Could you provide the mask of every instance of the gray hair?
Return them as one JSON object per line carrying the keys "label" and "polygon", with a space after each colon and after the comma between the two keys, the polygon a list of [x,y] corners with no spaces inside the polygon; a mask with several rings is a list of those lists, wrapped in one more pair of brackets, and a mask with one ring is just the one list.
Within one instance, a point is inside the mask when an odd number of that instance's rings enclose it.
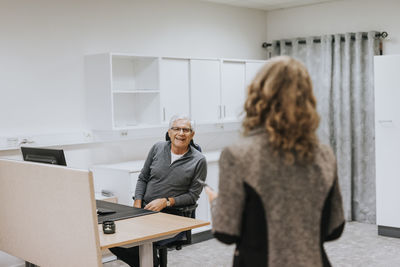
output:
{"label": "gray hair", "polygon": [[190,118],[189,116],[185,115],[175,115],[171,117],[169,124],[169,129],[170,129],[175,121],[180,120],[188,121],[190,124],[191,129],[194,133],[195,131],[195,121]]}

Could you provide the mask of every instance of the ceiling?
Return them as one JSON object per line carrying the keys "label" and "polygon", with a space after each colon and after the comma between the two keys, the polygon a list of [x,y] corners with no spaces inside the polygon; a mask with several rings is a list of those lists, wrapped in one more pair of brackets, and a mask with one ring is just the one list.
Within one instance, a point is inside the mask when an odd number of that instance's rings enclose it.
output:
{"label": "ceiling", "polygon": [[252,8],[266,10],[268,11],[278,9],[294,7],[309,5],[327,2],[342,1],[344,0],[200,0],[203,1],[212,2],[217,3],[236,6]]}

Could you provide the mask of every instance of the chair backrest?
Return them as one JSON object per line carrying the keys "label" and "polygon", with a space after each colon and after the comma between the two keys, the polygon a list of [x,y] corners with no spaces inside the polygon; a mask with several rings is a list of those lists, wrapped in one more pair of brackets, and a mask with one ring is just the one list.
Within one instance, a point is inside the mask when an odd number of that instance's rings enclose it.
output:
{"label": "chair backrest", "polygon": [[[198,144],[194,143],[193,138],[190,142],[190,145],[200,152],[202,152],[201,148]],[[170,141],[170,138],[167,130],[165,137],[165,140],[168,141]]]}

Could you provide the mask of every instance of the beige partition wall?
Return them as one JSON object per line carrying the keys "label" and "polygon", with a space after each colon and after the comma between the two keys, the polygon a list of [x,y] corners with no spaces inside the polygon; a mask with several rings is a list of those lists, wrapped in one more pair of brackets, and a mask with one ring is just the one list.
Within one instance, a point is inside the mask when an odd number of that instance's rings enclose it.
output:
{"label": "beige partition wall", "polygon": [[93,188],[93,179],[91,173],[87,171],[70,169],[65,167],[25,162],[5,160],[0,160],[0,250],[40,266],[101,266],[101,257],[97,224],[97,219]]}

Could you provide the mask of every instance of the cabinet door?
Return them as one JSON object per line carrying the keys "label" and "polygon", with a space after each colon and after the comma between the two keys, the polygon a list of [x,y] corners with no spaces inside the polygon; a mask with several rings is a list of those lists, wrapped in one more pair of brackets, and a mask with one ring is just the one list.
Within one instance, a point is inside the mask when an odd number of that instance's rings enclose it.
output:
{"label": "cabinet door", "polygon": [[246,62],[246,88],[252,81],[255,77],[256,75],[263,66],[266,63],[264,62]]}
{"label": "cabinet door", "polygon": [[245,62],[224,61],[222,65],[222,88],[221,92],[222,104],[222,109],[223,117],[225,121],[235,121],[239,120],[243,115],[243,109],[245,97]]}
{"label": "cabinet door", "polygon": [[161,93],[161,114],[163,122],[169,122],[170,117],[177,114],[185,114],[190,115],[189,112],[189,60],[185,59],[163,58],[161,61],[160,79]]}
{"label": "cabinet door", "polygon": [[391,56],[376,56],[374,63],[375,99],[375,132],[376,176],[376,198],[377,224],[383,226],[396,227],[400,227],[400,215],[398,211],[398,203],[400,203],[400,196],[399,192],[400,182],[399,176],[400,168],[397,162],[400,145],[399,137],[400,135],[400,107],[399,103],[400,95],[400,79],[399,75],[400,61],[400,55]]}
{"label": "cabinet door", "polygon": [[198,123],[214,122],[222,118],[221,117],[220,92],[221,85],[220,80],[220,60],[190,60],[190,64],[191,106],[191,117]]}
{"label": "cabinet door", "polygon": [[131,206],[133,205],[133,201],[132,197],[135,191],[137,176],[140,174],[133,175],[132,176],[128,170],[120,170],[112,168],[102,167],[98,167],[94,166],[92,169],[94,181],[94,187],[96,193],[101,194],[101,191],[104,190],[111,192],[118,199],[118,203],[121,204]]}
{"label": "cabinet door", "polygon": [[[196,210],[196,219],[198,219],[211,222],[212,219],[210,206],[207,195],[206,196],[205,190],[203,190],[198,201],[197,200],[198,206]],[[207,165],[207,176],[206,180],[207,184],[211,186],[214,190],[218,191],[219,176],[219,172],[218,161],[209,162],[208,160]],[[204,231],[210,230],[212,226],[206,226],[198,228],[192,230],[192,233],[198,233]]]}
{"label": "cabinet door", "polygon": [[[200,197],[197,201],[198,206],[196,209],[196,219],[202,220],[205,221],[209,221],[211,222],[210,210],[210,206],[208,200],[208,198],[206,194],[203,189],[201,195],[200,193]],[[209,226],[205,226],[198,228],[192,230],[192,233],[197,233],[209,230],[211,229],[211,226],[207,225]]]}

